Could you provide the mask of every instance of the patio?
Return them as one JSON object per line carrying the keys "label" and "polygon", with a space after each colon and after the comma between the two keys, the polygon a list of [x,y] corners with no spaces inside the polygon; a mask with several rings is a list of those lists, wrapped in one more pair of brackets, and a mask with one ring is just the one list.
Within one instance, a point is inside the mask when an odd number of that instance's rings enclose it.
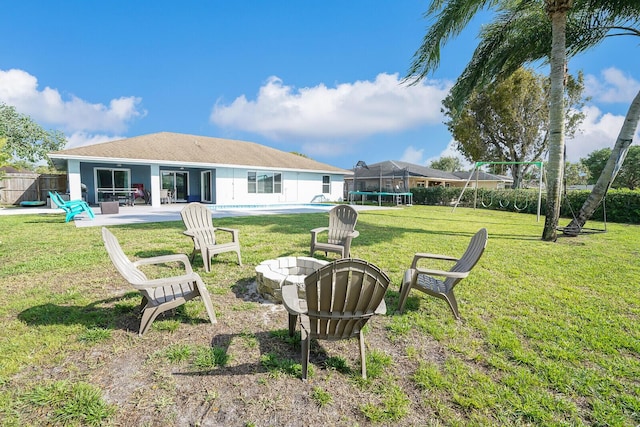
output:
{"label": "patio", "polygon": [[[164,204],[159,208],[154,208],[148,205],[120,206],[118,214],[101,214],[100,207],[92,206],[96,217],[92,221],[84,215],[77,216],[74,222],[77,227],[117,226],[117,225],[172,221],[180,221],[180,211],[187,205],[183,203],[174,203],[172,204]],[[298,208],[290,206],[279,208],[275,206],[266,208],[249,208],[233,207],[225,208],[219,207],[212,211],[213,218],[272,215],[290,213],[316,213],[327,212],[332,206],[320,205],[316,207],[304,205]],[[45,215],[59,215],[64,219],[63,210],[44,207],[25,208],[21,207],[11,207],[9,208],[0,208],[0,216],[7,215],[26,215],[30,214]],[[396,209],[392,207],[364,206],[353,206],[359,211],[363,211],[387,209]]]}

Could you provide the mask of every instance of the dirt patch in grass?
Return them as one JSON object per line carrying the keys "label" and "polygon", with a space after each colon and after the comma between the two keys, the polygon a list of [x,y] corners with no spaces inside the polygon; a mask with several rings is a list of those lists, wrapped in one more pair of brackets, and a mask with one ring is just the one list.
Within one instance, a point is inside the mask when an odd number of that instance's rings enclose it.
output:
{"label": "dirt patch in grass", "polygon": [[[189,303],[187,310],[179,309],[157,319],[153,328],[143,338],[137,335],[139,309],[135,307],[119,316],[111,337],[86,350],[71,353],[62,364],[46,368],[26,369],[12,379],[13,385],[24,389],[43,380],[84,381],[100,388],[105,402],[116,407],[115,415],[109,420],[116,425],[282,426],[321,425],[349,426],[370,424],[364,405],[385,406],[385,387],[397,385],[408,398],[402,416],[382,415],[382,424],[420,425],[430,418],[422,402],[426,396],[404,372],[414,372],[419,362],[443,360],[438,344],[427,336],[412,333],[390,340],[386,317],[378,316],[370,322],[366,336],[368,353],[380,353],[390,357],[391,363],[376,377],[365,382],[360,379],[358,340],[312,342],[311,360],[313,373],[306,383],[299,378],[300,341],[288,339],[286,312],[282,306],[261,300],[252,283],[245,283],[232,291],[211,293],[219,320],[214,326],[206,322],[206,315],[199,299]],[[212,349],[222,349],[229,359],[224,366],[202,366],[197,357]],[[328,362],[343,357],[346,366],[338,369]],[[313,393],[318,390],[324,391],[326,400],[318,400]],[[406,346],[412,347],[412,358],[407,355]],[[177,321],[177,329],[167,328],[165,324],[172,325]],[[278,362],[281,366],[268,363],[265,359]],[[118,304],[117,298],[108,304]]]}

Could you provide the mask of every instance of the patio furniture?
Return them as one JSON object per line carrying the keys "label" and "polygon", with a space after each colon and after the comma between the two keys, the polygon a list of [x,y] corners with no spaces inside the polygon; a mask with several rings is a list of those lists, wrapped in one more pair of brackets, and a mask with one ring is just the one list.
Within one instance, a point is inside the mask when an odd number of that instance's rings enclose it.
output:
{"label": "patio furniture", "polygon": [[[317,251],[325,251],[325,256],[330,252],[334,252],[339,253],[342,259],[350,256],[350,248],[352,240],[358,236],[359,232],[354,229],[357,221],[358,215],[357,211],[349,205],[338,205],[329,211],[329,226],[317,228],[311,230],[311,238],[310,257]],[[326,232],[327,234],[327,242],[322,242],[318,241],[318,236]]]}
{"label": "patio furniture", "polygon": [[65,222],[68,222],[76,216],[85,212],[86,212],[90,219],[96,218],[94,212],[86,202],[82,200],[78,200],[64,201],[58,193],[54,191],[48,193],[51,201],[66,213]]}
{"label": "patio furniture", "polygon": [[[136,289],[142,294],[142,314],[139,332],[140,336],[147,332],[153,322],[159,314],[177,307],[198,296],[203,300],[207,313],[212,324],[216,324],[216,317],[210,297],[205,285],[198,274],[194,272],[185,254],[177,254],[146,258],[131,262],[122,249],[117,239],[108,229],[103,227],[102,234],[105,247],[113,264],[122,276]],[[184,265],[185,273],[181,275],[150,280],[138,267],[144,265],[159,264],[172,262],[179,262]]]}
{"label": "patio furniture", "polygon": [[143,200],[145,204],[149,204],[149,199],[147,195],[147,193],[144,188],[144,184],[132,184],[132,188],[136,191],[132,194],[132,206],[135,205],[136,200],[139,198]]}
{"label": "patio furniture", "polygon": [[[481,228],[472,238],[465,252],[460,259],[451,256],[421,253],[415,254],[410,270],[406,270],[400,292],[399,309],[402,314],[410,289],[416,289],[430,295],[444,300],[448,303],[455,318],[460,318],[456,299],[454,293],[454,287],[463,279],[467,277],[480,258],[484,251],[488,240],[488,234],[486,228]],[[418,267],[419,261],[424,259],[455,262],[452,268],[448,271]],[[432,276],[445,278],[440,280]]]}
{"label": "patio furniture", "polygon": [[99,205],[100,206],[101,214],[118,214],[119,212],[119,202],[117,201],[107,201],[105,202],[100,202]]}
{"label": "patio furniture", "polygon": [[160,200],[161,204],[163,203],[167,203],[167,204],[171,203],[171,192],[167,189],[161,189],[160,192]]}
{"label": "patio furniture", "polygon": [[[219,227],[214,227],[212,221],[212,214],[211,210],[201,203],[195,202],[189,204],[181,210],[181,216],[186,228],[183,233],[193,239],[194,248],[190,258],[192,262],[197,252],[200,251],[206,272],[211,272],[211,258],[221,253],[234,251],[237,255],[239,265],[242,266],[239,238],[239,231],[235,229]],[[216,237],[216,232],[224,232],[230,234],[231,241],[222,243],[219,242]]]}
{"label": "patio furniture", "polygon": [[297,285],[286,285],[282,287],[283,304],[288,312],[289,334],[294,334],[298,317],[300,318],[302,355],[302,378],[306,381],[308,370],[310,339],[338,340],[358,337],[360,350],[361,370],[362,377],[366,379],[365,341],[362,329],[373,315],[386,313],[384,297],[390,281],[389,277],[376,266],[360,259],[345,258],[334,261],[320,268],[304,279],[306,296],[305,300],[299,298]]}

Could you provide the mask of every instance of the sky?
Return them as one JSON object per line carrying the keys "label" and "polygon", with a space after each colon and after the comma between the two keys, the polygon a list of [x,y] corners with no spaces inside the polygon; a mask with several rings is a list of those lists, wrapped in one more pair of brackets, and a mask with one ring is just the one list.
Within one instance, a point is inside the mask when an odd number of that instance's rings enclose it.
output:
{"label": "sky", "polygon": [[[67,137],[67,148],[160,132],[174,132],[250,141],[282,150],[301,153],[326,164],[349,169],[361,160],[368,164],[389,160],[399,160],[426,166],[442,156],[460,156],[444,123],[440,104],[477,47],[477,33],[486,16],[479,16],[462,34],[443,47],[440,68],[418,84],[408,85],[403,80],[431,22],[425,15],[427,0],[365,0],[287,1],[281,0],[81,1],[23,0],[4,2],[0,16],[0,103],[11,105],[47,129],[61,130]],[[567,160],[575,162],[597,149],[613,147],[631,101],[640,88],[640,47],[636,36],[607,39],[601,46],[570,60],[570,73],[585,72],[585,95],[593,98],[584,108],[586,117],[576,137],[567,141]],[[548,65],[534,70],[548,76]]]}

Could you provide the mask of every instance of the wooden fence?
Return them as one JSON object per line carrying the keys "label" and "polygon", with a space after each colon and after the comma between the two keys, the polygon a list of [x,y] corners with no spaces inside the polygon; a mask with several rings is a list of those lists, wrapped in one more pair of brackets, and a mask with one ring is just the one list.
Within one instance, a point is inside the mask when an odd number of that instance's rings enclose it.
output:
{"label": "wooden fence", "polygon": [[0,180],[0,203],[17,205],[24,201],[47,201],[49,191],[57,191],[62,193],[66,192],[67,184],[67,178],[66,174],[48,174],[26,173],[6,173]]}

